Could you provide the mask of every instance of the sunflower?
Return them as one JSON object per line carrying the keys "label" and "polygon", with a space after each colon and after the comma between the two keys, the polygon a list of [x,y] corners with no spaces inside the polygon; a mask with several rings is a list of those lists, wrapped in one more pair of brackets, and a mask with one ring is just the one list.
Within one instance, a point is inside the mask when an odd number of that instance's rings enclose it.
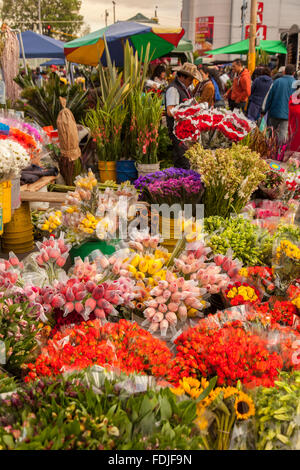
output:
{"label": "sunflower", "polygon": [[223,389],[224,393],[224,399],[230,398],[231,396],[238,395],[240,392],[237,388],[233,387],[227,387]]}
{"label": "sunflower", "polygon": [[248,395],[243,392],[240,391],[236,398],[235,403],[234,405],[237,419],[239,419],[246,420],[255,415],[255,409],[253,401]]}

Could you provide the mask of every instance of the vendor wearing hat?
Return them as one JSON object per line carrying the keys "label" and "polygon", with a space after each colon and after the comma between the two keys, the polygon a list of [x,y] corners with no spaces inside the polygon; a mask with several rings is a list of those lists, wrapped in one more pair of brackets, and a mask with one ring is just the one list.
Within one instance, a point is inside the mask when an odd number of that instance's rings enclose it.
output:
{"label": "vendor wearing hat", "polygon": [[187,148],[184,143],[179,141],[175,136],[173,132],[174,126],[174,118],[172,114],[172,109],[176,106],[192,98],[192,94],[189,88],[193,82],[194,79],[201,81],[201,77],[197,69],[196,65],[187,62],[181,66],[176,68],[177,73],[175,79],[166,90],[166,96],[165,100],[166,108],[166,116],[169,135],[173,145],[173,159],[174,167],[188,169],[191,167],[188,159],[184,157],[184,153],[186,152]]}

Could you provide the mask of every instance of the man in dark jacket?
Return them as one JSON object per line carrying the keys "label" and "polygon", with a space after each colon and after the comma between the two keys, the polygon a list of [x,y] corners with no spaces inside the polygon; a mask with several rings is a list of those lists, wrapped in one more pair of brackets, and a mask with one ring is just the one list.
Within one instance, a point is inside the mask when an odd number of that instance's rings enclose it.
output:
{"label": "man in dark jacket", "polygon": [[268,114],[268,125],[272,126],[277,133],[279,142],[282,144],[287,140],[288,134],[289,101],[294,90],[292,86],[295,79],[293,76],[295,72],[295,68],[294,65],[287,65],[283,77],[277,79],[271,87],[266,98],[266,102],[263,111]]}
{"label": "man in dark jacket", "polygon": [[266,67],[261,70],[262,74],[255,79],[252,84],[247,113],[248,118],[253,121],[257,121],[260,118],[263,102],[272,84],[271,72],[269,68]]}
{"label": "man in dark jacket", "polygon": [[174,125],[175,121],[172,112],[174,107],[192,98],[192,95],[189,89],[190,85],[192,84],[194,79],[201,81],[202,80],[198,71],[196,65],[187,62],[182,66],[178,68],[175,80],[169,86],[166,91],[165,103],[166,107],[166,116],[169,135],[173,145],[173,161],[175,167],[180,168],[189,169],[190,165],[189,160],[184,155],[187,149],[184,143],[178,140],[173,133]]}

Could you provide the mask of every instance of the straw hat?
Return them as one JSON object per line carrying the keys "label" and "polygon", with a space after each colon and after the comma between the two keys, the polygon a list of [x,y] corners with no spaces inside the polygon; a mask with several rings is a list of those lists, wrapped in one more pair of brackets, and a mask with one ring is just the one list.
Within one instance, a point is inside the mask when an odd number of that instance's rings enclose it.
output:
{"label": "straw hat", "polygon": [[199,81],[202,81],[202,78],[197,68],[197,66],[191,63],[187,62],[185,62],[182,66],[176,67],[174,67],[174,69],[177,73],[180,72],[185,74]]}

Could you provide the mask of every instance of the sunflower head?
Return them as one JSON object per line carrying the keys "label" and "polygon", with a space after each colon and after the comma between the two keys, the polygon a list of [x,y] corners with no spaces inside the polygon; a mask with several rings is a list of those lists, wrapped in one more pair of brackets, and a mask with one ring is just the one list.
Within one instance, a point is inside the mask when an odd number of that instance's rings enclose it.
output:
{"label": "sunflower head", "polygon": [[235,400],[235,404],[234,405],[237,419],[244,420],[246,420],[255,415],[255,409],[253,401],[248,395],[243,392],[240,391]]}

